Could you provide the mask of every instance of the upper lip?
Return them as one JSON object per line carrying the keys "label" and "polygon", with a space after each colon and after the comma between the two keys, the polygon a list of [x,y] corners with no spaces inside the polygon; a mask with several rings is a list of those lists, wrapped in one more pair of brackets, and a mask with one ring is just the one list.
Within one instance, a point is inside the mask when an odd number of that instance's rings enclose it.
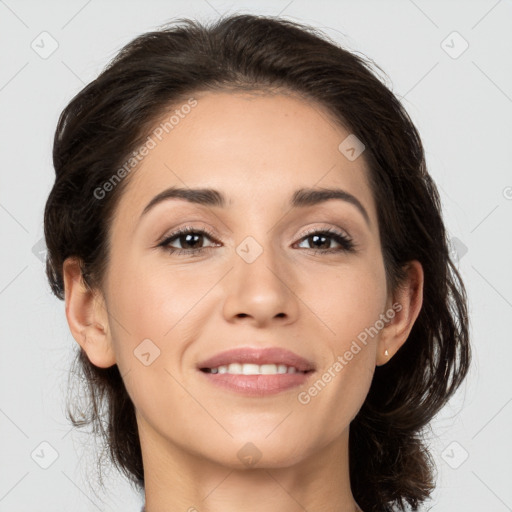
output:
{"label": "upper lip", "polygon": [[207,359],[202,361],[197,365],[199,369],[209,368],[209,369],[233,363],[248,364],[256,364],[260,365],[267,364],[271,364],[293,366],[298,370],[303,372],[315,369],[313,363],[287,349],[277,347],[261,348],[242,347],[219,353]]}

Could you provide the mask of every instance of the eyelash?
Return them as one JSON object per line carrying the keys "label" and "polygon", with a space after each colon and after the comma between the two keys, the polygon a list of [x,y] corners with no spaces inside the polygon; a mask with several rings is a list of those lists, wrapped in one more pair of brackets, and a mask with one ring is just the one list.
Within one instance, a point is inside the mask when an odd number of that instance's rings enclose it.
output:
{"label": "eyelash", "polygon": [[[209,249],[213,249],[216,247],[204,247],[197,249],[181,249],[168,246],[170,243],[182,235],[191,234],[196,234],[205,235],[212,241],[217,242],[213,234],[208,229],[204,228],[199,229],[190,226],[186,226],[172,233],[157,245],[174,255],[186,255],[194,257],[200,256]],[[310,251],[316,254],[320,253],[325,254],[330,254],[342,252],[351,253],[355,252],[356,245],[353,240],[337,230],[333,228],[328,228],[324,229],[313,229],[307,232],[300,238],[299,242],[302,242],[314,234],[328,235],[328,238],[331,238],[340,244],[341,248],[329,249],[322,249],[306,248],[305,250]]]}

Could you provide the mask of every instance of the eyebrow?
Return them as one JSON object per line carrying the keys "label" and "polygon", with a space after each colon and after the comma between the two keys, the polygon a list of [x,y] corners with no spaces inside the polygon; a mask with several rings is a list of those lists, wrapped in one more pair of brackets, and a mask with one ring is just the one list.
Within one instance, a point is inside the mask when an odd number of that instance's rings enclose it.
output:
{"label": "eyebrow", "polygon": [[[217,190],[208,188],[186,188],[170,187],[157,195],[147,204],[142,213],[141,217],[145,215],[158,204],[171,199],[181,199],[196,204],[213,207],[224,208],[232,204],[223,193]],[[316,205],[334,199],[341,200],[349,203],[356,207],[362,215],[369,227],[371,224],[370,219],[366,210],[359,200],[353,195],[344,190],[337,188],[302,188],[295,191],[290,200],[290,208],[301,208]]]}

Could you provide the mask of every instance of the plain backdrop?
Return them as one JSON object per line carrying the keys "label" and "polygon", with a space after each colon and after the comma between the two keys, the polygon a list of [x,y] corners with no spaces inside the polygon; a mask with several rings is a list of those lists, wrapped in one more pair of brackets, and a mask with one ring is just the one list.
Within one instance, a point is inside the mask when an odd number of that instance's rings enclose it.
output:
{"label": "plain backdrop", "polygon": [[465,384],[432,424],[431,450],[438,467],[437,486],[431,502],[422,510],[475,512],[512,510],[512,392],[510,367],[512,356],[510,329],[512,314],[512,64],[512,4],[510,0],[454,1],[401,0],[389,1],[320,1],[292,0],[224,2],[219,0],[115,1],[86,0],[44,1],[0,0],[0,140],[1,145],[0,220],[2,245],[0,279],[1,342],[0,373],[0,511],[30,512],[139,511],[141,500],[123,479],[111,471],[106,494],[91,492],[89,484],[96,479],[92,438],[71,429],[64,415],[68,368],[76,345],[65,319],[64,304],[51,294],[44,272],[43,209],[54,179],[51,157],[53,135],[59,114],[75,94],[98,75],[110,59],[131,39],[176,17],[190,17],[206,21],[234,11],[282,16],[318,27],[341,44],[374,60],[387,73],[386,84],[400,97],[423,138],[429,170],[439,188],[445,220],[469,296],[474,366]]}

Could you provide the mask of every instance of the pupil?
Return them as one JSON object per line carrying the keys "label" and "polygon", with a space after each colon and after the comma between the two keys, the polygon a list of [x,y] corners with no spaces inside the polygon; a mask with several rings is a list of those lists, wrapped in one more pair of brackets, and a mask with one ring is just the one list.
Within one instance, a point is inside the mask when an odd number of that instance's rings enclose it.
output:
{"label": "pupil", "polygon": [[[192,238],[202,238],[203,235],[193,234],[185,234],[184,237],[186,241],[185,244],[192,244],[194,243],[189,240]],[[179,241],[182,242],[182,240]],[[183,242],[182,245],[183,247]],[[197,244],[197,241],[196,242]]]}
{"label": "pupil", "polygon": [[[313,235],[312,238],[314,241],[314,243],[318,242],[319,239],[324,239],[325,242],[326,238],[328,238],[322,235]],[[320,245],[322,245],[321,243]]]}

